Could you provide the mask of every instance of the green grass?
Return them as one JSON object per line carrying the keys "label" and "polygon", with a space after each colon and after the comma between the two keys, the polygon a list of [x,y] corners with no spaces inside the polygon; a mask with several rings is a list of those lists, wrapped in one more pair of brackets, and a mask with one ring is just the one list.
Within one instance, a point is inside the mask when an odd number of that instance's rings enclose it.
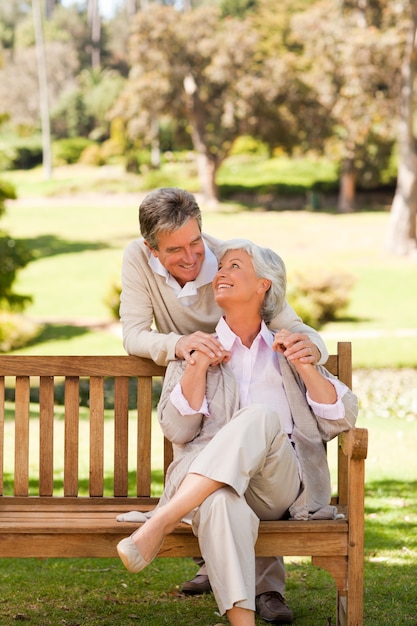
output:
{"label": "green grass", "polygon": [[[262,211],[261,207],[248,211],[237,205],[223,204],[215,211],[203,208],[204,230],[221,238],[240,237],[250,238],[279,252],[286,262],[289,278],[295,271],[310,272],[350,273],[355,279],[350,305],[340,320],[328,324],[320,329],[331,351],[335,350],[336,338],[353,340],[354,367],[415,367],[417,363],[417,342],[415,312],[417,305],[417,274],[414,261],[390,256],[383,250],[389,216],[388,212],[363,212],[345,215],[304,211]],[[103,192],[49,197],[28,195],[28,186],[38,191],[41,187],[40,173],[27,172],[27,179],[17,172],[10,173],[22,198],[17,202],[10,202],[2,226],[16,237],[26,240],[36,255],[36,260],[20,273],[17,287],[20,292],[33,294],[34,302],[27,310],[27,315],[50,321],[39,343],[20,351],[41,354],[58,353],[123,353],[119,336],[111,334],[106,327],[91,332],[88,322],[94,319],[106,324],[110,319],[104,300],[111,284],[120,278],[123,248],[138,235],[137,210],[144,192],[116,194],[108,192],[107,181],[98,169]],[[57,173],[54,183],[56,194],[61,180],[71,180],[84,191],[92,169],[75,167]],[[77,328],[72,330],[67,322],[75,318],[79,321]]]}
{"label": "green grass", "polygon": [[[0,581],[2,592],[0,603],[0,625],[10,625],[16,621],[25,621],[36,626],[66,624],[92,625],[137,624],[188,626],[192,625],[211,626],[228,623],[216,614],[217,609],[213,596],[190,598],[180,593],[181,582],[194,575],[196,568],[191,559],[158,559],[136,577],[128,573],[117,559],[2,559],[0,563]],[[372,418],[363,419],[360,425],[368,427],[370,432],[370,445],[367,466],[365,537],[365,609],[364,624],[368,626],[415,625],[417,617],[415,598],[415,573],[417,565],[417,537],[414,531],[417,520],[417,485],[415,471],[415,420]],[[335,588],[331,576],[325,571],[312,567],[308,559],[287,557],[286,561],[287,577],[287,599],[295,614],[297,624],[304,626],[334,625],[334,608]],[[86,485],[88,481],[88,467],[86,463],[80,467],[80,481]],[[83,430],[89,423],[82,421],[80,443],[88,448],[88,438]],[[400,442],[401,454],[394,453],[395,442]],[[56,453],[59,473],[59,461],[63,456],[58,449]],[[154,451],[156,460],[160,457],[158,446]],[[58,430],[64,425],[58,421]],[[37,472],[31,462],[31,471]]]}

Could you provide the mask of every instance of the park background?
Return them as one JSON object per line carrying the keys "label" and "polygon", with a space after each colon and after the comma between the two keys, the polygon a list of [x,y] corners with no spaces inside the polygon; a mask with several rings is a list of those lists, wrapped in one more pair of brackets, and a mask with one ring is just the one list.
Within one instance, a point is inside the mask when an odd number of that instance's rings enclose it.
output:
{"label": "park background", "polygon": [[[36,329],[32,340],[12,353],[43,354],[123,354],[120,328],[108,305],[119,284],[123,249],[138,234],[138,204],[148,190],[159,186],[179,185],[195,193],[203,211],[204,231],[221,238],[245,236],[280,253],[286,262],[290,284],[300,274],[313,282],[316,276],[335,277],[338,284],[349,277],[348,302],[333,320],[317,325],[331,352],[339,339],[353,341],[354,387],[360,402],[359,425],[369,428],[370,442],[366,466],[365,625],[416,624],[415,575],[417,564],[416,522],[417,518],[416,405],[417,371],[417,263],[415,254],[394,254],[385,246],[391,226],[391,207],[396,191],[396,133],[379,144],[392,147],[387,160],[378,161],[371,141],[355,159],[357,187],[348,210],[341,210],[341,163],[347,160],[342,148],[347,138],[335,125],[327,138],[322,134],[323,152],[289,145],[271,151],[263,140],[242,134],[216,169],[217,202],[202,189],[194,151],[177,129],[169,131],[170,139],[185,143],[180,151],[159,151],[160,162],[157,168],[144,138],[128,143],[129,159],[117,143],[119,125],[109,122],[101,138],[73,136],[52,139],[53,157],[50,171],[45,169],[40,134],[28,134],[29,122],[13,124],[13,116],[2,121],[2,181],[13,184],[18,199],[8,199],[1,225],[11,241],[25,244],[33,259],[17,273],[14,291],[32,296],[20,323]],[[205,624],[226,623],[217,615],[213,597],[186,598],[179,592],[181,582],[194,573],[193,562],[161,559],[137,578],[131,578],[117,561],[8,560],[0,563],[3,598],[0,607],[0,625],[24,619],[35,624],[77,623],[82,624]],[[295,611],[296,623],[306,626],[331,623],[334,615],[334,584],[329,576],[300,559],[288,559],[288,602]],[[339,118],[348,128],[363,129],[371,97],[361,102],[357,119]],[[80,92],[84,99],[97,85],[79,80]],[[69,98],[57,118],[62,123],[64,111],[72,111]],[[295,125],[290,141],[305,130]],[[323,3],[299,2],[305,8]],[[70,135],[67,118],[63,134]],[[100,129],[97,116],[90,124]],[[333,96],[342,103],[344,93]],[[285,2],[284,15],[291,12]],[[384,10],[384,2],[374,4]]]}

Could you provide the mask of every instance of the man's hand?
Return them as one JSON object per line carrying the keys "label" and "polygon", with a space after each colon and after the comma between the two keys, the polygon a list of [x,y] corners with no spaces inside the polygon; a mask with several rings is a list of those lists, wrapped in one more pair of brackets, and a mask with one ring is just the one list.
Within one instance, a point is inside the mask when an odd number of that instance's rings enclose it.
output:
{"label": "man's hand", "polygon": [[212,335],[201,331],[198,331],[192,334],[183,336],[177,343],[175,351],[177,358],[185,359],[188,364],[193,365],[195,364],[195,360],[192,355],[193,351],[198,351],[204,354],[211,360],[217,358],[221,361],[224,359],[224,349],[220,342]]}
{"label": "man's hand", "polygon": [[320,352],[317,347],[312,341],[307,334],[297,333],[293,333],[285,329],[283,329],[276,333],[273,343],[273,349],[280,352],[290,361],[298,360],[304,364],[317,364],[320,358]]}

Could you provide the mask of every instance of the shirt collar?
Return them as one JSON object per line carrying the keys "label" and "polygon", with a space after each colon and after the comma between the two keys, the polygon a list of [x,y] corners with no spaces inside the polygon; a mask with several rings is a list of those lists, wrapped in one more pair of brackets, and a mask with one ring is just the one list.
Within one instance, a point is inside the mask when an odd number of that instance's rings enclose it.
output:
{"label": "shirt collar", "polygon": [[165,278],[166,284],[172,288],[176,294],[177,298],[187,297],[197,294],[197,290],[202,286],[211,283],[217,271],[218,265],[217,260],[214,254],[203,240],[205,251],[205,255],[201,269],[196,279],[188,282],[187,282],[182,288],[177,281],[166,269],[161,263],[158,258],[151,253],[149,257],[148,264],[153,271]]}
{"label": "shirt collar", "polygon": [[[231,350],[233,345],[236,340],[240,341],[236,334],[231,330],[224,317],[222,317],[219,321],[216,327],[216,334],[219,339],[225,350]],[[261,341],[262,340],[270,347],[272,347],[273,340],[273,336],[266,325],[262,320],[260,332],[255,340]]]}

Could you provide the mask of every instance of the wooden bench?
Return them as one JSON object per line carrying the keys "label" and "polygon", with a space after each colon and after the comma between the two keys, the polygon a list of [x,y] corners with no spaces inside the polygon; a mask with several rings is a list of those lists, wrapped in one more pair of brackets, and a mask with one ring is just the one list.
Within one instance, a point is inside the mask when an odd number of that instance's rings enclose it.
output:
{"label": "wooden bench", "polygon": [[[152,381],[164,375],[164,369],[145,359],[127,356],[92,356],[66,357],[1,355],[0,364],[0,557],[116,557],[116,543],[133,532],[132,524],[116,522],[116,515],[130,510],[150,510],[158,501],[151,495],[151,439],[160,435],[159,426],[152,428]],[[347,518],[333,521],[289,521],[261,522],[256,555],[311,556],[313,564],[328,570],[335,579],[337,591],[337,625],[360,626],[363,618],[364,524],[364,462],[367,450],[367,429],[358,428],[339,436],[338,457],[338,495],[334,499]],[[159,557],[193,557],[199,554],[198,542],[187,525],[182,524],[164,541]],[[326,367],[351,387],[352,377],[350,342],[338,343],[338,354],[330,357]],[[80,495],[79,460],[81,444],[85,444],[84,428],[88,428],[88,495]],[[106,455],[109,444],[105,442],[105,432],[110,426],[114,431],[114,447],[111,477],[105,475]],[[114,406],[109,417],[104,418],[104,391],[108,383],[107,376],[114,380]],[[80,419],[80,391],[85,384],[84,378],[88,379],[89,406],[87,419]],[[132,410],[129,417],[129,390],[132,386],[132,378],[137,389],[134,436],[129,433],[132,425]],[[55,398],[59,387],[65,390],[64,419],[57,420],[58,407]],[[57,461],[56,439],[59,431],[64,439],[61,445],[64,458]],[[164,464],[166,470],[172,455],[170,444],[164,443]],[[15,387],[15,401],[5,401],[5,388]],[[134,494],[129,493],[129,475],[132,471],[136,475]],[[30,403],[34,386],[39,389],[39,404]],[[39,450],[38,462],[29,461],[33,446]],[[12,468],[5,468],[5,457],[13,453]],[[132,445],[135,441],[133,469],[128,463]],[[107,496],[104,487],[109,479],[112,484],[112,494]],[[55,475],[58,464],[64,475]],[[31,466],[40,465],[32,471]]]}

